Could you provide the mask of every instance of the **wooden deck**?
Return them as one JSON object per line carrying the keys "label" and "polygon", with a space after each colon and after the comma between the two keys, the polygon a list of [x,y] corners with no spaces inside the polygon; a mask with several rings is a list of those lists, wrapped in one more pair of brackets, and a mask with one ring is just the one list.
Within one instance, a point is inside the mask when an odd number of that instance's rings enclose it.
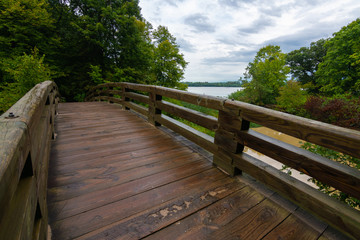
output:
{"label": "wooden deck", "polygon": [[49,219],[53,239],[215,239],[346,239],[331,228],[260,184],[246,177],[231,178],[212,166],[210,161],[193,149],[184,145],[182,140],[153,126],[129,111],[121,110],[119,106],[105,103],[64,103],[59,105],[59,114],[56,120],[57,139],[53,142],[49,171],[48,194]]}

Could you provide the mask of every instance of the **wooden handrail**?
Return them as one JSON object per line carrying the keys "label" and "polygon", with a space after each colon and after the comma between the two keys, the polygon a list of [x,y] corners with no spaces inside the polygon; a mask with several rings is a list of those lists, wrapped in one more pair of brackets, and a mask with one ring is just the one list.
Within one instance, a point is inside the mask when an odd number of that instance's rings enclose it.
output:
{"label": "wooden handrail", "polygon": [[[339,127],[241,102],[198,94],[162,87],[128,83],[107,83],[94,87],[88,94],[88,101],[97,100],[114,102],[122,104],[127,109],[131,109],[145,116],[155,125],[163,125],[179,133],[210,152],[214,154],[213,164],[228,172],[230,176],[243,171],[267,185],[305,209],[313,213],[352,238],[360,238],[360,213],[300,181],[261,161],[242,152],[245,145],[299,171],[305,173],[354,197],[360,199],[360,172],[357,170],[259,133],[249,129],[249,123],[253,122],[312,143],[326,147],[360,159],[360,132]],[[175,105],[163,100],[164,97],[178,100],[207,108],[218,110],[219,115],[217,119],[199,112]],[[184,119],[216,132],[214,138],[204,134],[163,114],[162,111]],[[121,98],[113,98],[112,88],[121,88]]]}
{"label": "wooden handrail", "polygon": [[51,139],[54,138],[54,122],[57,109],[58,97],[58,92],[56,84],[50,81],[46,81],[37,85],[32,89],[5,113],[0,118],[0,204],[1,208],[0,215],[0,239],[46,239],[48,223],[47,216],[48,216],[46,203],[47,189],[48,166],[50,151]]}

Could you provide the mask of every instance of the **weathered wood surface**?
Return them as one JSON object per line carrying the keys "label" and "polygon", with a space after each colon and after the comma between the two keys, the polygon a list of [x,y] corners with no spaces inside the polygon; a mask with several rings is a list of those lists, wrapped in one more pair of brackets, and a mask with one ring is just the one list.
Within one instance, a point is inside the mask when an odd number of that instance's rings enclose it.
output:
{"label": "weathered wood surface", "polygon": [[[5,113],[0,118],[0,204],[1,208],[0,213],[0,239],[45,239],[47,231],[47,204],[46,200],[48,165],[50,150],[50,142],[54,134],[54,125],[57,102],[57,87],[53,82],[47,81],[37,85],[24,96]],[[14,118],[8,117],[10,112],[16,117]]]}
{"label": "weathered wood surface", "polygon": [[[354,197],[360,198],[360,175],[359,171],[299,148],[248,129],[251,121],[286,134],[357,157],[360,157],[360,132],[323,123],[264,108],[246,103],[197,94],[156,86],[141,85],[130,83],[117,83],[117,86],[122,86],[124,99],[122,103],[126,109],[131,109],[148,117],[149,122],[156,126],[161,125],[169,128],[214,154],[212,163],[232,176],[242,172],[246,172],[261,181],[280,192],[286,197],[299,204],[319,217],[324,219],[333,226],[343,230],[354,237],[360,236],[360,219],[356,211],[351,218],[351,211],[342,212],[343,207],[341,203],[330,201],[320,193],[307,188],[300,188],[298,180],[291,178],[283,178],[279,170],[275,170],[269,175],[268,167],[240,154],[245,146],[250,148],[313,177],[318,180]],[[219,111],[218,119],[203,114],[196,111],[187,109],[162,100],[163,97],[171,98],[204,107],[214,109]],[[215,137],[213,138],[194,129],[168,116],[161,112],[182,118],[204,127],[215,131]],[[131,101],[131,96],[136,96],[132,98],[149,105],[147,109]],[[150,97],[142,96],[131,91],[143,92]],[[110,97],[106,96],[104,100],[111,101]],[[301,197],[299,202],[299,196],[309,196],[305,198]],[[344,224],[344,222],[351,222],[351,224]]]}
{"label": "weathered wood surface", "polygon": [[[60,105],[56,126],[58,136],[52,147],[48,195],[49,217],[54,239],[186,239],[259,239],[265,237],[269,239],[279,238],[288,239],[306,239],[328,238],[325,234],[336,232],[323,223],[306,214],[299,214],[302,210],[265,188],[245,177],[231,178],[212,166],[210,162],[169,135],[161,131],[128,111],[121,110],[119,106],[105,103],[68,103]],[[347,239],[341,235],[336,239]]]}

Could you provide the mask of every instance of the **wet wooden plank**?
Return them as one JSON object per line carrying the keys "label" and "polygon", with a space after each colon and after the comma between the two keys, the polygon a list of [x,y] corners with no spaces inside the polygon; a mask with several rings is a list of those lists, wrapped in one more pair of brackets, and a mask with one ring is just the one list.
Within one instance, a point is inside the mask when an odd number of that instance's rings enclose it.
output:
{"label": "wet wooden plank", "polygon": [[195,192],[200,188],[204,189],[210,189],[216,186],[220,186],[232,179],[223,179],[227,176],[215,169],[210,170],[176,182],[160,187],[151,190],[98,208],[86,212],[78,215],[72,216],[64,220],[57,221],[52,224],[52,230],[57,239],[65,239],[78,237],[89,232],[126,218],[152,207],[154,204],[168,201],[177,197],[184,195],[190,195]]}
{"label": "wet wooden plank", "polygon": [[247,187],[238,191],[208,207],[186,218],[180,220],[166,228],[153,234],[148,236],[146,239],[170,239],[174,236],[181,236],[182,239],[207,239],[211,236],[213,232],[219,229],[250,209],[264,200],[264,196],[255,191],[249,187]]}
{"label": "wet wooden plank", "polygon": [[184,140],[177,139],[174,135],[163,132],[127,111],[120,110],[119,106],[106,103],[68,103],[60,105],[56,128],[58,132],[58,137],[52,150],[48,196],[49,217],[54,239],[137,239],[141,238],[156,239],[226,239],[239,236],[245,239],[255,239],[269,235],[286,236],[287,229],[301,230],[304,236],[310,235],[314,230],[319,236],[326,226],[315,228],[308,226],[314,222],[296,215],[296,206],[284,200],[278,195],[270,191],[259,191],[260,188],[244,178],[230,178],[217,169],[212,167],[211,162],[183,144]]}
{"label": "wet wooden plank", "polygon": [[[175,222],[180,219],[190,215],[203,208],[208,206],[240,189],[245,186],[235,181],[230,182],[230,183],[205,190],[201,189],[195,194],[182,196],[148,210],[140,213],[132,217],[105,227],[80,237],[79,239],[99,239],[107,237],[109,238],[113,237],[119,239],[138,239],[142,238]],[[168,239],[175,236],[174,233]],[[157,238],[160,239],[167,239],[165,238]]]}
{"label": "wet wooden plank", "polygon": [[[208,170],[212,167],[203,162],[197,162],[192,164],[179,167],[145,177],[111,187],[98,190],[69,199],[52,203],[48,205],[56,215],[56,219],[60,220],[101,206],[127,198],[138,194],[170,183]],[[105,199],[104,196],[108,196]]]}
{"label": "wet wooden plank", "polygon": [[279,224],[291,214],[280,206],[267,199],[249,210],[218,230],[214,231],[209,239],[261,239],[269,232]]}

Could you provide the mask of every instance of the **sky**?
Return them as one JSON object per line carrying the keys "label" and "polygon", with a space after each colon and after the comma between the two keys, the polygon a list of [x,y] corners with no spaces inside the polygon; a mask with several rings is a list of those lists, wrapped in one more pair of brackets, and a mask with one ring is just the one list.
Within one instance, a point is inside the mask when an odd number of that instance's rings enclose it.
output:
{"label": "sky", "polygon": [[140,0],[141,14],[155,29],[160,25],[167,27],[176,40],[188,64],[185,73],[185,81],[196,82],[211,82],[236,81],[242,76],[248,63],[252,61],[260,48],[270,44],[279,45],[284,53],[304,47],[309,47],[310,43],[323,38],[331,37],[333,33],[360,17],[360,0],[355,0]]}

